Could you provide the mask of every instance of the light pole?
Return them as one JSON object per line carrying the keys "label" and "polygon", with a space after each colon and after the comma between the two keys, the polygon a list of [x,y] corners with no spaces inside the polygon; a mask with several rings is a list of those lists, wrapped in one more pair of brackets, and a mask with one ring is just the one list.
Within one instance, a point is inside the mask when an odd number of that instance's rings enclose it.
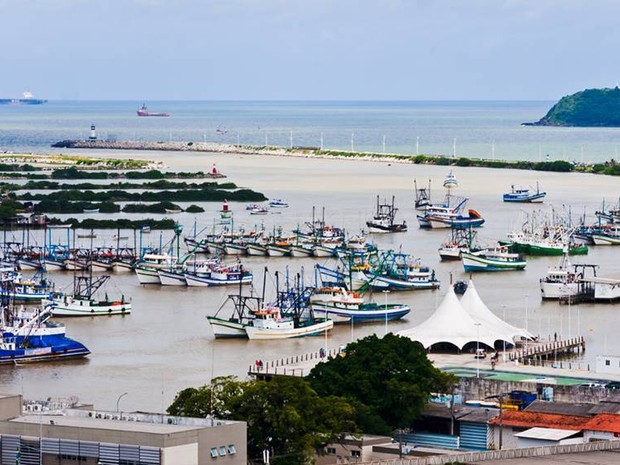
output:
{"label": "light pole", "polygon": [[[503,363],[506,363],[506,342],[507,341],[503,340]],[[506,305],[502,305],[503,315],[503,319],[505,323],[506,321]]]}
{"label": "light pole", "polygon": [[502,450],[503,434],[503,403],[504,393],[501,393],[497,395],[489,396],[485,397],[485,399],[489,399],[494,398],[499,400],[499,433],[498,450]]}
{"label": "light pole", "polygon": [[384,290],[382,291],[384,294],[384,302],[385,322],[385,332],[386,336],[388,332],[388,311],[387,313],[388,307],[387,300],[387,296],[390,291],[388,290]]}
{"label": "light pole", "polygon": [[480,370],[479,366],[480,362],[479,354],[480,344],[480,329],[481,323],[475,323],[476,328],[477,326],[476,357],[476,377],[479,378],[480,376]]}
{"label": "light pole", "polygon": [[116,405],[116,412],[119,412],[119,406],[121,398],[122,398],[128,394],[128,392],[124,392],[117,398]]}

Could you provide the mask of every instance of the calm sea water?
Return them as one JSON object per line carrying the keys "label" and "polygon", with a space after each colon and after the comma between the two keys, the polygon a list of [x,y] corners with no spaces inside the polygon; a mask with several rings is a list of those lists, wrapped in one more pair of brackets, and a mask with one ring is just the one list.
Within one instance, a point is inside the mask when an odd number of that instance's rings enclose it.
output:
{"label": "calm sea water", "polygon": [[535,121],[543,117],[554,102],[260,102],[156,101],[147,103],[151,111],[171,113],[169,118],[138,118],[135,112],[143,102],[121,101],[52,101],[40,106],[0,106],[0,149],[31,152],[55,152],[48,147],[58,140],[88,137],[91,124],[96,124],[99,138],[110,138],[155,141],[213,141],[229,143],[311,146],[328,149],[382,152],[405,154],[442,154],[481,158],[514,159],[537,161],[545,159],[575,161],[603,161],[616,158],[620,141],[620,128],[559,128],[525,127],[520,123]]}
{"label": "calm sea water", "polygon": [[[95,403],[100,408],[115,408],[117,399],[124,392],[121,408],[160,411],[168,406],[178,390],[207,383],[212,376],[233,374],[242,378],[256,358],[268,360],[337,346],[372,333],[385,334],[385,324],[338,326],[329,336],[281,341],[216,341],[204,316],[215,313],[231,290],[222,288],[170,288],[140,285],[134,274],[114,274],[109,290],[133,298],[134,313],[125,317],[65,319],[68,334],[86,344],[93,352],[87,359],[73,362],[0,367],[0,391],[21,393],[30,398],[77,395],[82,401]],[[405,131],[414,120],[420,129],[420,149],[429,134],[444,135],[442,152],[452,151],[453,133],[457,132],[457,155],[467,135],[478,143],[495,140],[498,158],[501,136],[517,145],[537,147],[540,134],[570,134],[575,146],[613,147],[613,131],[597,130],[562,130],[519,127],[518,122],[536,119],[548,108],[546,103],[364,104],[316,104],[180,103],[148,102],[153,111],[173,112],[173,118],[134,118],[138,102],[120,103],[50,103],[39,108],[0,108],[3,150],[48,151],[48,144],[58,139],[87,136],[91,121],[105,134],[106,123],[120,139],[135,131],[137,137],[181,136],[196,139],[202,131],[214,138],[217,127],[228,128],[227,138],[237,128],[253,128],[257,144],[272,128],[285,144],[291,129],[309,138],[294,144],[307,145],[323,131],[325,146],[330,147],[328,131],[337,125],[342,137],[343,149],[353,129],[356,137],[371,133],[380,139],[368,144],[368,150],[379,150],[383,128],[391,127],[403,139],[402,146],[415,145],[416,131]],[[445,167],[375,162],[202,153],[94,151],[97,156],[140,157],[162,162],[172,170],[208,170],[214,162],[235,183],[264,193],[268,198],[284,198],[291,206],[280,213],[257,218],[249,215],[243,203],[231,203],[236,226],[292,229],[311,218],[313,205],[319,213],[324,208],[327,222],[357,233],[374,212],[377,195],[389,198],[395,194],[399,214],[411,226],[407,233],[378,236],[373,239],[382,248],[401,249],[421,258],[422,262],[434,268],[443,286],[437,291],[399,292],[369,296],[376,301],[404,302],[413,310],[404,320],[388,324],[391,332],[417,325],[430,316],[444,295],[449,279],[468,279],[460,263],[440,263],[437,249],[447,233],[419,230],[415,216],[413,182],[424,183],[431,179],[434,200],[442,197],[441,183],[447,172]],[[524,213],[540,208],[588,215],[590,221],[603,200],[615,203],[620,195],[617,179],[603,176],[466,168],[454,168],[460,184],[455,194],[470,197],[469,206],[481,212],[487,221],[478,235],[491,243],[522,224]],[[619,305],[586,304],[570,307],[541,301],[537,282],[559,259],[554,257],[529,258],[526,271],[474,275],[479,294],[492,311],[512,324],[526,327],[538,335],[585,335],[588,348],[581,367],[594,366],[595,355],[620,353],[616,322]],[[314,263],[336,264],[325,260],[247,257],[243,263],[256,274],[256,284],[260,290],[264,265],[274,272],[304,273],[310,281]],[[537,183],[549,193],[543,206],[503,204],[500,196],[515,183],[532,186]],[[575,257],[574,262],[599,264],[601,275],[620,274],[619,248],[593,247],[587,257]],[[198,215],[183,213],[175,216],[188,232],[196,224],[198,229],[212,226],[221,204],[204,202],[205,213]],[[152,232],[145,241],[154,245],[170,241],[171,233]],[[52,279],[61,287],[71,287],[72,273],[53,273]],[[94,245],[114,245],[111,232],[98,232]],[[41,236],[31,235],[28,241],[44,242]],[[8,239],[25,240],[19,232]],[[55,231],[54,242],[65,240]],[[180,122],[184,118],[192,124],[186,128]],[[386,151],[392,138],[387,134]]]}

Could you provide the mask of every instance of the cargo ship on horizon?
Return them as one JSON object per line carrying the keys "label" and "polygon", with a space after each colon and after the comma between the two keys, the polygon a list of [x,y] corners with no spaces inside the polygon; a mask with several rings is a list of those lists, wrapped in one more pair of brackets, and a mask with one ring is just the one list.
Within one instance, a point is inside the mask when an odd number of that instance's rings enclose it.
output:
{"label": "cargo ship on horizon", "polygon": [[169,113],[157,112],[150,112],[145,104],[143,104],[140,109],[137,110],[137,115],[140,116],[145,116],[164,117],[169,117],[170,115]]}
{"label": "cargo ship on horizon", "polygon": [[21,98],[0,98],[0,105],[38,105],[42,104],[47,103],[47,99],[42,99],[34,98],[33,94],[28,91],[24,91]]}

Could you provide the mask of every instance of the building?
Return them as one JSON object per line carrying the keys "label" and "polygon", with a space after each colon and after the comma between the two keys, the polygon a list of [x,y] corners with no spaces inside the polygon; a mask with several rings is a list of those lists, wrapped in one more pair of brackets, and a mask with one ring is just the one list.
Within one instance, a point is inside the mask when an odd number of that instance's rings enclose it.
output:
{"label": "building", "polygon": [[119,412],[97,410],[89,406],[62,409],[62,411],[46,412],[36,409],[31,413],[24,414],[22,410],[22,395],[0,395],[0,463],[26,465],[65,465],[78,463],[82,465],[201,465],[206,464],[247,465],[247,436],[246,423],[220,420],[213,418],[191,418],[139,412]]}

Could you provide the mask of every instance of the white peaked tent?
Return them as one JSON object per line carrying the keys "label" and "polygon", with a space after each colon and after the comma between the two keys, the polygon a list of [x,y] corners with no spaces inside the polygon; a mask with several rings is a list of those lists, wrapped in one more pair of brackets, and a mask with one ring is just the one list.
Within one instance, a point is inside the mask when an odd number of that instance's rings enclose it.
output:
{"label": "white peaked tent", "polygon": [[453,290],[453,286],[449,286],[448,292],[436,310],[429,318],[419,325],[411,329],[400,331],[398,335],[412,339],[421,343],[426,348],[438,343],[451,343],[461,351],[466,344],[478,341],[493,348],[496,341],[505,341],[510,344],[514,342],[512,333],[504,329],[498,330],[497,326],[480,319],[476,319],[462,306]]}
{"label": "white peaked tent", "polygon": [[533,335],[524,329],[513,326],[504,321],[492,312],[483,302],[476,290],[472,280],[470,280],[467,289],[460,302],[463,307],[470,315],[473,319],[490,328],[493,328],[497,333],[502,335],[499,339],[503,340],[508,337],[512,342],[516,338],[521,338],[532,339]]}

